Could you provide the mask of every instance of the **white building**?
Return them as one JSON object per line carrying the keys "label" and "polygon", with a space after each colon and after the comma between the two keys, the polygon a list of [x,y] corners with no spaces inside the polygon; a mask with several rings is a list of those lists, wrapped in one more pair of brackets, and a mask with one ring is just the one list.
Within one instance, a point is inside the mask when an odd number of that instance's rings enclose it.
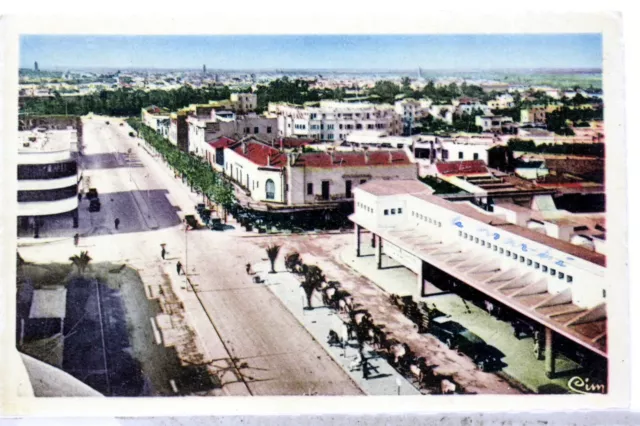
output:
{"label": "white building", "polygon": [[453,124],[453,114],[457,108],[453,105],[431,105],[429,108],[429,113],[436,118],[442,120],[450,125]]}
{"label": "white building", "polygon": [[439,161],[445,162],[450,161],[481,160],[488,164],[489,162],[489,150],[500,143],[499,140],[490,135],[459,136],[443,137],[421,135],[421,139],[417,141],[414,146],[414,154],[418,163],[423,162],[429,164]]}
{"label": "white building", "polygon": [[298,136],[323,141],[344,141],[349,133],[358,130],[381,130],[386,131],[391,135],[398,135],[402,133],[403,125],[401,118],[390,105],[378,105],[366,103],[347,103],[331,101],[321,101],[319,107],[303,107],[279,103],[269,103],[269,112],[278,115],[278,128],[279,136],[283,137]]}
{"label": "white building", "polygon": [[144,109],[143,107],[141,114],[141,118],[143,123],[157,132],[159,129],[159,122],[165,120],[169,120],[170,114],[168,110],[155,106],[150,106]]}
{"label": "white building", "polygon": [[77,130],[50,130],[38,129],[33,131],[19,131],[18,161],[17,174],[18,178],[17,193],[18,205],[17,212],[19,219],[20,226],[24,228],[35,227],[35,236],[38,236],[39,229],[43,223],[43,217],[64,214],[70,214],[75,228],[78,224],[78,173],[77,164],[74,153],[77,149]]}
{"label": "white building", "polygon": [[385,131],[355,131],[347,135],[346,141],[353,147],[384,148],[389,148],[402,149],[410,146],[416,141],[422,140],[420,135],[408,136],[394,136],[390,135]]}
{"label": "white building", "polygon": [[397,115],[398,114],[405,123],[411,122],[415,122],[420,119],[428,115],[428,109],[431,103],[427,101],[422,101],[409,98],[394,102],[394,109]]}
{"label": "white building", "polygon": [[382,266],[383,254],[394,259],[417,274],[417,286],[424,295],[428,281],[439,286],[456,284],[473,288],[487,300],[522,314],[545,328],[545,364],[548,375],[555,373],[555,349],[552,342],[558,334],[603,357],[607,356],[606,334],[607,328],[606,297],[611,285],[605,278],[606,257],[601,254],[505,220],[502,216],[484,213],[468,203],[454,203],[435,196],[416,181],[406,182],[382,182],[372,181],[355,189],[355,212],[350,218],[355,224],[356,254],[360,255],[362,233],[368,230],[374,237],[378,267]]}
{"label": "white building", "polygon": [[[232,144],[227,140],[220,140],[211,145],[213,150],[223,149],[223,159],[216,155],[217,163],[224,162],[224,173],[245,189],[249,197],[256,202],[260,202],[302,207],[311,205],[351,201],[353,197],[353,189],[371,179],[416,179],[416,168],[404,151],[385,151],[285,153],[254,138],[249,138]],[[214,155],[209,150],[208,159]]]}
{"label": "white building", "polygon": [[202,156],[209,143],[223,137],[238,139],[250,135],[268,142],[274,142],[277,135],[277,118],[260,115],[254,113],[236,116],[235,114],[218,114],[214,109],[209,116],[205,117],[189,116],[187,120],[189,131],[189,143],[190,151]]}
{"label": "white building", "polygon": [[481,127],[483,131],[500,131],[506,124],[513,123],[513,119],[511,117],[497,116],[475,116],[475,125]]}

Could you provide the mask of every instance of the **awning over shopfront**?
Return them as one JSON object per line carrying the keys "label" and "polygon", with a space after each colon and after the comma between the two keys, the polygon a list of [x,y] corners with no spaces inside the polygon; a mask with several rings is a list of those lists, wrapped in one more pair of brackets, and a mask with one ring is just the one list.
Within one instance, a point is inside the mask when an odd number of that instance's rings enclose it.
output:
{"label": "awning over shopfront", "polygon": [[572,303],[572,296],[570,288],[555,294],[549,293],[547,278],[541,278],[532,272],[524,272],[514,268],[504,268],[495,258],[472,251],[458,243],[444,244],[437,236],[428,234],[416,229],[386,228],[373,228],[369,225],[359,222],[353,214],[350,218],[353,222],[406,251],[505,305],[602,356],[607,358],[607,321],[606,304],[601,304],[589,309],[580,307]]}

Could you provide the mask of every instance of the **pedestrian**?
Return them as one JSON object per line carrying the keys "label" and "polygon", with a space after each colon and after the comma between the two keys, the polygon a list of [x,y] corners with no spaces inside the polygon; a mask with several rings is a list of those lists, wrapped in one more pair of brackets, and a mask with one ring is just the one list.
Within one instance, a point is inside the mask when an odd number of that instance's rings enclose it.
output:
{"label": "pedestrian", "polygon": [[78,202],[81,202],[82,197],[82,193],[80,191],[78,194]]}
{"label": "pedestrian", "polygon": [[163,245],[161,252],[161,256],[163,260],[165,259],[166,251],[164,246]]}
{"label": "pedestrian", "polygon": [[178,275],[181,275],[182,269],[182,265],[180,261],[178,261],[176,265],[176,267]]}
{"label": "pedestrian", "polygon": [[248,263],[246,265],[246,272],[247,274],[251,274],[251,265],[252,264]]}
{"label": "pedestrian", "polygon": [[73,238],[74,240],[74,245],[77,246],[78,246],[79,240],[79,235],[80,234],[76,233]]}
{"label": "pedestrian", "polygon": [[363,375],[363,379],[367,380],[369,377],[369,365],[367,359],[364,357],[362,357],[362,361],[361,366]]}
{"label": "pedestrian", "polygon": [[116,218],[114,222],[115,226],[116,231],[117,230],[119,226],[120,223],[120,219],[118,218]]}

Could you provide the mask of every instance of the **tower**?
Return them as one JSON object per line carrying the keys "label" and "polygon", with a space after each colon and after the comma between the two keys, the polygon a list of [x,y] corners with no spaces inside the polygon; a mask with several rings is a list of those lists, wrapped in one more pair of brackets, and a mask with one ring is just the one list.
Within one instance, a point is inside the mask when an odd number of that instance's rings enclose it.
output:
{"label": "tower", "polygon": [[34,70],[37,72],[39,72],[39,68],[38,63],[36,60],[34,63]]}
{"label": "tower", "polygon": [[206,74],[207,70],[206,72],[206,65],[203,64],[203,74]]}

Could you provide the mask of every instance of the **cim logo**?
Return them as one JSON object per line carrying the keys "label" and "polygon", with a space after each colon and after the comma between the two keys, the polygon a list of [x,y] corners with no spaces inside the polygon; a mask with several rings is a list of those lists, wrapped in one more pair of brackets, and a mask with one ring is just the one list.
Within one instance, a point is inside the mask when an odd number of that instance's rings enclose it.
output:
{"label": "cim logo", "polygon": [[460,228],[464,228],[464,226],[461,220],[461,218],[459,215],[452,220],[452,224]]}
{"label": "cim logo", "polygon": [[578,376],[574,376],[569,380],[567,384],[568,388],[574,392],[582,394],[592,394],[596,393],[605,394],[606,392],[606,386],[601,383],[590,382],[589,378],[584,379]]}

